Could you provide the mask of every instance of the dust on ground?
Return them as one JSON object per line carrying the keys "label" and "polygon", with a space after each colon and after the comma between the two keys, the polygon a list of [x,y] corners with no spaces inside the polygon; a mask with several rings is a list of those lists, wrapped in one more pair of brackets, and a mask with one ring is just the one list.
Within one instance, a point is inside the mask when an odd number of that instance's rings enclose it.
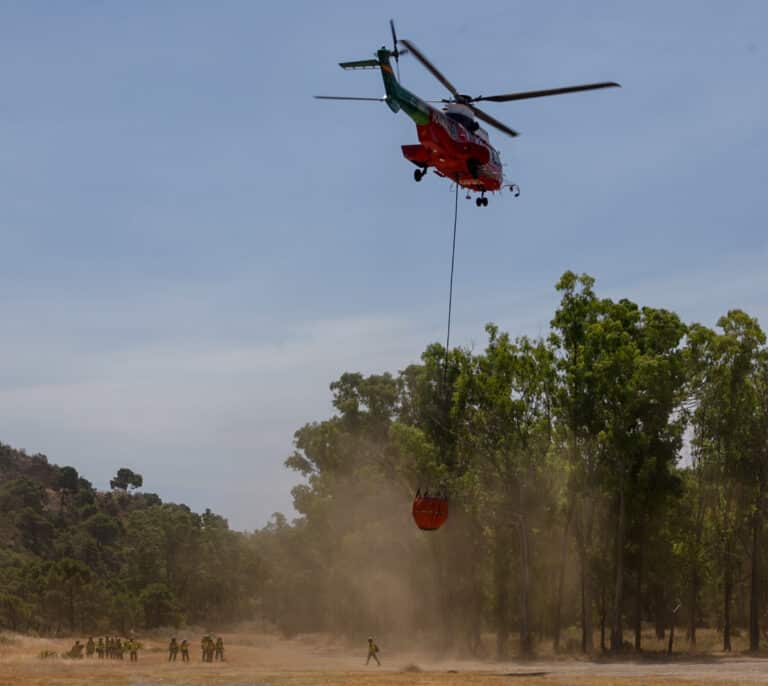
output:
{"label": "dust on ground", "polygon": [[382,666],[365,666],[366,645],[364,640],[356,652],[323,636],[310,635],[288,640],[265,634],[223,633],[226,649],[225,663],[201,663],[199,649],[199,636],[180,632],[176,635],[191,641],[192,663],[167,663],[166,640],[142,638],[143,649],[138,662],[86,659],[38,658],[41,651],[66,652],[73,642],[69,639],[60,640],[12,637],[0,643],[0,686],[452,686],[609,686],[659,686],[691,684],[723,685],[768,683],[768,658],[740,656],[681,656],[671,659],[590,660],[574,658],[544,658],[522,661],[472,661],[453,659],[439,661],[424,655],[408,651],[389,652],[382,646]]}

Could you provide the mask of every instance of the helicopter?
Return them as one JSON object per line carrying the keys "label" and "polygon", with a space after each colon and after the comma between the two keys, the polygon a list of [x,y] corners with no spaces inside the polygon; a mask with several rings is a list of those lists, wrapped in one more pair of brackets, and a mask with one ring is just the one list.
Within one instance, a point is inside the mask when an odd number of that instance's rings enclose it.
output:
{"label": "helicopter", "polygon": [[[489,205],[485,194],[507,188],[519,196],[518,184],[505,183],[500,154],[491,144],[487,131],[479,124],[477,119],[514,138],[519,133],[475,106],[476,102],[505,102],[621,86],[614,81],[487,96],[471,96],[460,92],[411,41],[397,39],[394,22],[390,20],[393,49],[382,47],[376,51],[375,58],[338,63],[345,70],[380,69],[386,94],[380,98],[316,95],[317,99],[329,100],[385,102],[394,113],[402,111],[412,119],[416,126],[419,144],[402,145],[402,155],[416,166],[413,175],[415,181],[420,182],[431,167],[438,176],[449,179],[469,192],[479,193],[475,200],[478,207]],[[401,85],[399,77],[399,57],[410,53],[449,91],[451,98],[424,101]],[[442,103],[442,109],[435,108],[429,103]],[[397,77],[390,62],[393,57],[397,71]]]}

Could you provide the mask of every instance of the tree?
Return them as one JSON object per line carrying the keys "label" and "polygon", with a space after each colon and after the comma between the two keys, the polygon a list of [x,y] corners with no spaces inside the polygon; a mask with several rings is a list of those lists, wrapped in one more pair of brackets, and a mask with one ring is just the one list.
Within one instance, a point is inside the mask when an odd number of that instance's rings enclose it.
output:
{"label": "tree", "polygon": [[83,525],[93,538],[102,546],[110,545],[116,542],[120,534],[120,524],[115,518],[103,513],[97,513],[86,520]]}
{"label": "tree", "polygon": [[734,584],[736,536],[741,523],[746,518],[750,534],[750,650],[758,650],[760,637],[759,623],[760,561],[767,473],[764,420],[761,408],[761,373],[766,337],[756,320],[740,310],[732,310],[716,322],[721,334],[697,325],[692,328],[690,339],[691,354],[699,372],[694,419],[694,446],[700,459],[708,463],[708,469],[716,475],[713,486],[719,492],[714,499],[718,528],[723,590],[723,645],[726,652],[731,650],[731,608]]}
{"label": "tree", "polygon": [[134,472],[128,468],[120,468],[114,478],[110,480],[110,487],[113,489],[118,489],[126,491],[129,487],[135,489],[142,487],[143,483],[143,479],[142,475]]}
{"label": "tree", "polygon": [[139,595],[139,602],[143,608],[146,627],[151,628],[170,625],[178,626],[180,619],[178,604],[174,595],[168,586],[162,583],[153,583],[143,589]]}
{"label": "tree", "polygon": [[[686,330],[676,314],[652,308],[641,308],[626,299],[618,302],[595,297],[592,277],[565,272],[557,287],[564,295],[552,323],[551,343],[555,346],[559,380],[556,410],[572,469],[574,527],[581,560],[583,607],[582,614],[583,650],[591,650],[592,581],[589,562],[596,552],[591,542],[597,506],[602,500],[615,526],[612,558],[614,585],[611,622],[611,649],[622,649],[627,545],[628,513],[638,512],[641,520],[647,517],[662,484],[672,485],[668,470],[675,464],[682,442],[683,422],[676,418],[683,400],[686,377],[685,358],[679,344]],[[644,528],[639,528],[638,582],[636,592],[642,593],[642,551],[645,539]],[[638,500],[641,507],[632,508],[632,499]]]}
{"label": "tree", "polygon": [[77,470],[70,466],[66,466],[59,469],[58,487],[60,490],[74,493],[78,491],[79,485],[79,476]]}
{"label": "tree", "polygon": [[91,581],[92,573],[88,566],[80,561],[69,558],[65,558],[52,565],[48,573],[47,582],[48,589],[55,594],[59,594],[63,601],[63,609],[67,620],[70,632],[74,632],[76,627],[77,607],[87,585]]}
{"label": "tree", "polygon": [[520,569],[519,576],[520,598],[518,614],[520,618],[520,647],[522,654],[529,655],[532,650],[532,623],[531,594],[532,558],[530,534],[530,516],[536,490],[540,499],[543,494],[538,472],[544,464],[550,443],[551,416],[549,411],[554,378],[553,356],[550,349],[542,342],[532,342],[525,337],[512,342],[507,334],[499,334],[498,327],[487,325],[489,342],[484,355],[476,356],[470,365],[465,365],[457,385],[462,404],[466,405],[465,450],[480,455],[483,464],[477,466],[480,473],[485,472],[484,489],[490,497],[486,502],[495,513],[494,535],[495,579],[497,610],[497,653],[499,658],[506,658],[506,588],[508,581],[509,532],[516,532]]}
{"label": "tree", "polygon": [[13,594],[0,592],[0,627],[8,628],[14,632],[20,631],[29,619],[32,609],[30,605],[21,598]]}
{"label": "tree", "polygon": [[595,555],[593,533],[597,508],[601,499],[601,482],[595,440],[600,430],[600,399],[595,378],[592,372],[593,362],[586,339],[589,328],[598,321],[599,303],[593,289],[594,279],[586,274],[578,276],[572,272],[565,272],[555,288],[562,294],[560,305],[551,322],[550,342],[556,351],[557,389],[554,400],[554,410],[557,420],[557,427],[569,465],[569,490],[571,502],[568,509],[572,514],[573,526],[579,557],[581,579],[580,583],[582,652],[593,652],[593,593],[592,560]]}

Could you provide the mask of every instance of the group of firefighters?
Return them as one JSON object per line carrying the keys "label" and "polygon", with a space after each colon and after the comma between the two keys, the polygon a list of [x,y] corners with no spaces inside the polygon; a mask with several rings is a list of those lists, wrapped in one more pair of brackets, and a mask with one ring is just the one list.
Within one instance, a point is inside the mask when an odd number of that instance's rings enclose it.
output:
{"label": "group of firefighters", "polygon": [[[214,638],[211,634],[206,634],[201,640],[201,657],[203,662],[224,661],[224,644],[221,636]],[[169,662],[175,662],[179,653],[183,662],[189,662],[189,643],[185,638],[178,642],[176,637],[172,637],[169,643],[168,650],[169,654],[168,659]]]}
{"label": "group of firefighters", "polygon": [[[89,637],[86,644],[77,639],[66,656],[75,659],[90,658],[123,660],[126,652],[131,662],[138,662],[138,654],[141,644],[134,638],[124,638],[107,636],[97,638]],[[201,659],[205,662],[224,661],[224,643],[222,637],[215,637],[207,633],[201,640]],[[168,662],[175,662],[180,653],[182,662],[190,662],[189,652],[190,644],[186,638],[178,641],[176,637],[172,637],[168,646]]]}
{"label": "group of firefighters", "polygon": [[138,652],[141,646],[135,638],[125,638],[108,636],[106,637],[99,637],[97,641],[91,636],[84,645],[77,639],[67,655],[68,657],[79,659],[86,657],[91,658],[95,655],[100,659],[110,659],[123,660],[126,652],[131,662],[138,662]]}
{"label": "group of firefighters", "polygon": [[[100,659],[112,659],[123,660],[127,651],[131,662],[138,662],[138,654],[141,644],[134,638],[107,637],[99,637],[96,642],[91,636],[84,645],[78,639],[66,656],[80,660],[84,655],[91,659],[95,655]],[[201,657],[203,662],[224,661],[224,643],[221,636],[215,637],[207,633],[201,640]],[[182,662],[190,662],[189,647],[189,642],[186,638],[179,641],[175,636],[170,639],[168,647],[168,662],[175,662],[180,652]],[[373,638],[369,636],[366,666],[372,658],[381,667],[378,655],[379,649]]]}

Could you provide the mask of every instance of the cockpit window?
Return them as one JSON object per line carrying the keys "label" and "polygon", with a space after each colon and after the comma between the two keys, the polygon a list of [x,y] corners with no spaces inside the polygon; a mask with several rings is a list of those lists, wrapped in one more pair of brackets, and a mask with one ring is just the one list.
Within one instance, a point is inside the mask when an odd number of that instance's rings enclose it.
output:
{"label": "cockpit window", "polygon": [[460,113],[454,112],[447,112],[446,115],[451,119],[459,123],[467,129],[467,130],[472,132],[476,130],[478,126],[476,122],[470,117]]}

